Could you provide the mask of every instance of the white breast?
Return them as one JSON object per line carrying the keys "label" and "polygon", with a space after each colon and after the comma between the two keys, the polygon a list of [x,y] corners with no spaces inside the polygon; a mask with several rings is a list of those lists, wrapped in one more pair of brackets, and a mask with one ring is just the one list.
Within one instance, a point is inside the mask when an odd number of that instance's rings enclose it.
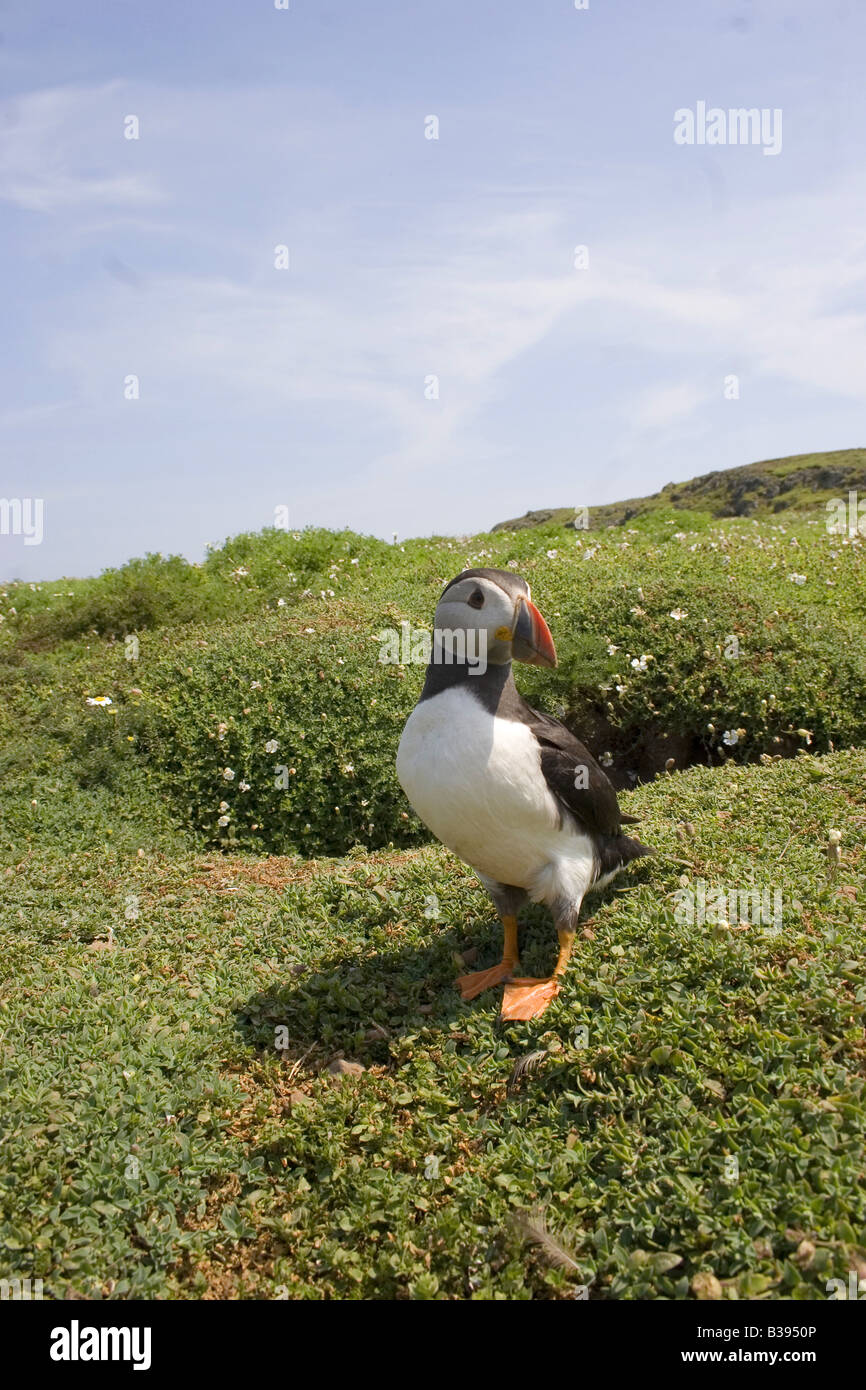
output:
{"label": "white breast", "polygon": [[457,687],[442,692],[416,706],[403,731],[397,757],[397,775],[414,810],[439,840],[486,878],[526,889],[535,900],[552,902],[557,896],[579,901],[595,873],[591,840],[567,821],[561,828],[559,808],[541,772],[539,745],[528,726],[491,715],[468,689]]}

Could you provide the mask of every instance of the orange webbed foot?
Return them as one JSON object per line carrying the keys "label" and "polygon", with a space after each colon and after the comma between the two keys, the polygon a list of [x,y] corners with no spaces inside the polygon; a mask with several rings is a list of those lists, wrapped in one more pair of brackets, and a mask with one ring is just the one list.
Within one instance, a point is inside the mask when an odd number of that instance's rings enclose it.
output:
{"label": "orange webbed foot", "polygon": [[503,961],[489,969],[461,976],[455,982],[463,1000],[471,1000],[487,989],[494,988],[509,979],[514,969],[518,968],[515,963]]}
{"label": "orange webbed foot", "polygon": [[506,985],[500,1015],[503,1020],[514,1021],[524,1021],[540,1016],[559,992],[560,986],[556,976],[546,979],[512,979]]}

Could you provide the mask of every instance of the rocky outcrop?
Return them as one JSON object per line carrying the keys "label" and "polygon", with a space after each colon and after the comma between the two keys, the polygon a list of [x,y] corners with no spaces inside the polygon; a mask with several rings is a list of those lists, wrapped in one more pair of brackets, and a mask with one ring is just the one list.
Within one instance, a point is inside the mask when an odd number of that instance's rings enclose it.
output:
{"label": "rocky outcrop", "polygon": [[[852,449],[766,461],[726,470],[716,470],[681,483],[669,483],[657,493],[645,497],[589,508],[591,526],[622,525],[647,512],[667,507],[706,511],[717,517],[773,515],[786,510],[804,511],[818,506],[833,497],[847,497],[848,490],[856,490],[866,497],[866,449]],[[495,524],[493,531],[514,531],[553,522],[567,527],[575,525],[575,508],[528,510],[523,517]]]}

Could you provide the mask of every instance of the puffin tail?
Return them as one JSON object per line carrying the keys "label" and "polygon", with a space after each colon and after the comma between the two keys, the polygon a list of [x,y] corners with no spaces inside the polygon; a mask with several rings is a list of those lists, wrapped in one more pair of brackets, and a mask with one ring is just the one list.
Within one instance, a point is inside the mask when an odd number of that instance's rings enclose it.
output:
{"label": "puffin tail", "polygon": [[644,856],[654,854],[655,850],[639,841],[622,834],[606,837],[599,843],[600,870],[599,878],[616,872],[634,860]]}

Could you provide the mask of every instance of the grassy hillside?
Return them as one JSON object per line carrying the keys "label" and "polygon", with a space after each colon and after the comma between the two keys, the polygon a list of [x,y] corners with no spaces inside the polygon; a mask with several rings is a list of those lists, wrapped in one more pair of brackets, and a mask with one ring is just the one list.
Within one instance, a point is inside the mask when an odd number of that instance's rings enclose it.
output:
{"label": "grassy hillside", "polygon": [[[438,847],[320,861],[201,855],[140,800],[135,814],[101,790],[9,809],[2,828],[3,922],[0,1226],[3,1272],[42,1277],[50,1297],[200,1297],[566,1299],[581,1282],[598,1298],[774,1297],[823,1300],[827,1282],[866,1260],[863,930],[866,854],[866,756],[861,750],[752,768],[691,769],[626,797],[659,855],[635,868],[616,890],[588,900],[573,970],[544,1019],[499,1028],[493,994],[464,1005],[452,984],[464,960],[493,961],[500,943],[490,907],[475,878]],[[781,893],[780,925],[678,921],[676,893],[701,883]],[[554,1272],[521,1240],[513,1215],[539,1205],[576,1256],[576,1272]],[[526,969],[548,969],[556,941],[543,910],[527,914]],[[326,1069],[339,1055],[365,1068],[339,1081]],[[840,867],[827,866],[829,828],[842,831]],[[509,1086],[516,1061],[532,1052],[536,1064]]]}
{"label": "grassy hillside", "polygon": [[[659,492],[645,497],[589,508],[591,527],[620,525],[651,512],[672,507],[705,512],[716,518],[741,516],[754,517],[776,516],[781,513],[813,511],[835,498],[846,498],[849,490],[858,490],[862,498],[866,495],[866,449],[850,449],[793,456],[710,472],[682,483],[669,483]],[[532,510],[522,517],[494,524],[493,531],[512,531],[551,523],[566,526],[574,522],[575,508]]]}
{"label": "grassy hillside", "polygon": [[[866,1270],[863,927],[866,855],[866,582],[861,538],[829,535],[822,515],[756,520],[657,505],[626,526],[576,532],[558,525],[393,546],[345,531],[236,536],[199,566],[154,555],[91,580],[7,585],[0,598],[0,944],[7,967],[0,995],[0,1276],[42,1277],[51,1297],[565,1299],[587,1284],[593,1298],[826,1298],[826,1279]],[[662,772],[623,796],[657,854],[585,906],[574,970],[542,1020],[500,1027],[493,994],[464,1005],[452,984],[464,966],[496,959],[499,929],[477,879],[428,838],[405,802],[392,770],[399,732],[424,678],[420,665],[380,663],[383,630],[429,626],[441,585],[465,565],[510,566],[527,577],[561,652],[558,670],[517,669],[522,690],[580,731],[622,787]],[[552,1270],[521,1235],[521,1214],[540,1206],[577,1265],[570,1275]],[[550,968],[555,938],[545,911],[528,910],[522,959],[529,973]],[[683,903],[724,892],[725,911],[688,922]],[[775,903],[770,925],[742,905],[756,891]],[[840,863],[831,862],[830,830],[840,832]]]}
{"label": "grassy hillside", "polygon": [[442,584],[466,564],[510,565],[526,576],[554,634],[561,662],[554,673],[525,667],[517,673],[525,694],[576,728],[622,787],[672,765],[715,764],[866,743],[866,584],[860,539],[829,535],[821,521],[714,523],[702,513],[654,512],[624,530],[577,533],[555,527],[456,541],[419,540],[397,547],[353,535],[311,532],[236,538],[199,568],[157,558],[84,584],[79,603],[94,625],[82,634],[77,600],[49,585],[8,588],[0,648],[2,774],[28,801],[45,783],[110,788],[120,800],[132,775],[142,771],[180,825],[194,828],[202,843],[278,853],[340,854],[355,846],[409,845],[427,838],[407,807],[392,766],[400,729],[420,690],[423,666],[380,663],[382,630],[429,626]]}

